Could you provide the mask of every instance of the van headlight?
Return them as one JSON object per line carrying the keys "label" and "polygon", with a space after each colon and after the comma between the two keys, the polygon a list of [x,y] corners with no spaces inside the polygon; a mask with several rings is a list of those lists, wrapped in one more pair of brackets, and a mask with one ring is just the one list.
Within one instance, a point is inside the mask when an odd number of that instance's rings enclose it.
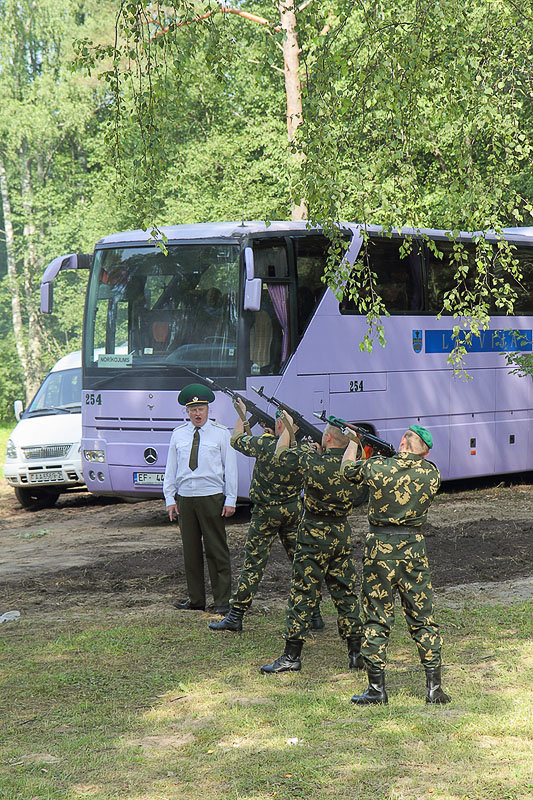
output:
{"label": "van headlight", "polygon": [[105,454],[103,450],[84,450],[83,453],[85,460],[92,462],[101,462],[99,463],[105,462]]}
{"label": "van headlight", "polygon": [[10,438],[7,443],[6,452],[6,457],[10,459],[16,459],[17,457],[17,450],[14,443]]}

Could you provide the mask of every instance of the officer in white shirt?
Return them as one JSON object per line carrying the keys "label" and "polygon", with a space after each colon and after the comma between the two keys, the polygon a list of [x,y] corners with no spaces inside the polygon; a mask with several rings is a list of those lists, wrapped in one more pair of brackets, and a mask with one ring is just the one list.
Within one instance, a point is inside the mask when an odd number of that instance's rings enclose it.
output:
{"label": "officer in white shirt", "polygon": [[228,614],[231,588],[231,575],[230,556],[225,534],[225,519],[235,513],[237,490],[237,469],[236,452],[230,445],[230,432],[225,426],[208,419],[209,404],[216,398],[208,387],[198,384],[190,384],[178,394],[178,403],[185,405],[190,421],[174,429],[170,443],[163,488],[166,505],[170,520],[179,519],[183,545],[184,563],[189,596],[188,600],[174,603],[175,607],[185,610],[205,610],[206,603],[202,541],[205,552],[216,614]]}

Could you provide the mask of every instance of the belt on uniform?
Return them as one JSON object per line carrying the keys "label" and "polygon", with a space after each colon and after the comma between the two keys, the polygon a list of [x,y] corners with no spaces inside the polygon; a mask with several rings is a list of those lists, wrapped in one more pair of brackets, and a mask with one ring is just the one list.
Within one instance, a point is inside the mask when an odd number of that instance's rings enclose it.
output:
{"label": "belt on uniform", "polygon": [[390,525],[379,526],[371,524],[369,526],[369,534],[386,537],[397,536],[409,539],[414,538],[419,534],[423,534],[424,532],[423,526]]}
{"label": "belt on uniform", "polygon": [[330,524],[343,523],[347,522],[348,516],[332,516],[334,515],[326,516],[318,515],[314,514],[306,509],[304,510],[302,519],[307,520],[314,522],[322,522]]}

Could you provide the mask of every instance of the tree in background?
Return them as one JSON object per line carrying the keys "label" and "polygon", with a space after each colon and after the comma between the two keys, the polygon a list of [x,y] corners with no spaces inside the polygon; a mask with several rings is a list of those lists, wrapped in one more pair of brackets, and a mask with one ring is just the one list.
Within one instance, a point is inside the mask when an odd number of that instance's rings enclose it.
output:
{"label": "tree in background", "polygon": [[[90,190],[91,148],[101,112],[102,100],[97,98],[93,87],[72,72],[72,39],[85,24],[85,7],[95,4],[66,0],[60,4],[51,0],[1,0],[0,5],[0,88],[2,96],[0,115],[0,180],[8,265],[7,284],[10,298],[12,335],[6,340],[15,346],[27,401],[32,397],[47,370],[64,352],[80,347],[81,317],[77,276],[68,279],[60,289],[57,297],[60,319],[45,324],[39,310],[39,286],[45,264],[68,244],[69,249],[79,249],[83,244]],[[2,360],[3,394],[6,390],[6,379],[17,380],[14,357],[5,353]]]}
{"label": "tree in background", "polygon": [[[300,3],[263,0],[158,2],[77,0],[0,0],[0,91],[0,179],[10,262],[9,307],[0,309],[2,329],[14,329],[4,346],[10,353],[0,366],[3,387],[18,380],[18,357],[28,396],[57,357],[79,346],[81,326],[80,274],[67,272],[56,288],[55,315],[44,323],[38,313],[38,285],[45,263],[60,253],[91,250],[100,235],[129,228],[218,219],[301,217],[305,213],[334,233],[337,219],[401,226],[478,229],[523,223],[531,218],[531,14],[524,0],[474,0],[466,7],[457,0],[443,0],[436,5],[415,0],[398,0],[393,4],[369,0],[304,0]],[[487,324],[491,296],[503,311],[512,309],[513,281],[520,279],[510,251],[503,246],[495,253],[480,236],[475,259],[467,259],[459,246],[452,251],[457,275],[443,311],[462,315],[456,323],[474,331]],[[370,349],[386,313],[365,260],[356,274],[344,274],[335,246],[327,279],[336,293],[350,293],[368,320],[370,333],[363,345]],[[72,72],[72,40],[76,40],[76,60],[86,71]]]}
{"label": "tree in background", "polygon": [[[279,89],[270,95],[296,124],[290,134],[283,171],[293,213],[303,193],[312,221],[324,225],[334,238],[337,221],[380,222],[387,231],[395,227],[439,227],[449,230],[451,239],[459,229],[481,231],[473,260],[458,243],[452,252],[456,283],[447,293],[442,311],[456,315],[457,348],[451,358],[460,361],[469,339],[488,325],[491,300],[501,313],[511,312],[520,274],[511,249],[504,241],[495,250],[487,244],[482,231],[520,224],[531,217],[531,183],[527,173],[532,151],[531,127],[532,18],[525,3],[502,0],[475,0],[466,7],[458,0],[444,0],[436,5],[418,0],[398,0],[394,4],[371,0],[327,0],[317,3],[213,2],[144,3],[134,0],[122,5],[117,16],[117,37],[113,46],[94,48],[86,41],[79,46],[80,62],[93,69],[105,58],[112,66],[102,72],[112,92],[116,117],[116,154],[119,160],[125,139],[121,126],[136,122],[140,136],[139,175],[144,182],[138,214],[148,226],[159,222],[165,165],[173,163],[166,134],[168,108],[179,102],[182,89],[190,95],[203,90],[198,73],[188,71],[194,51],[202,75],[211,68],[215,83],[210,85],[214,101],[204,104],[208,115],[207,150],[216,143],[216,109],[229,101],[237,121],[223,113],[232,146],[220,149],[230,158],[221,170],[228,173],[239,164],[253,172],[259,159],[239,146],[257,117],[251,109],[263,103],[267,63],[275,61],[276,48],[284,52],[284,102]],[[340,266],[340,244],[333,249],[327,281],[338,294],[349,294],[368,321],[369,332],[361,347],[371,350],[375,336],[383,342],[382,317],[387,314],[367,261],[349,275]],[[254,48],[245,38],[259,15],[265,20],[275,10],[282,18],[261,25],[267,35],[254,34]],[[287,51],[297,56],[300,83],[288,82]],[[237,77],[245,66],[255,91],[248,97]],[[229,202],[249,183],[234,180]],[[198,159],[185,158],[185,174]],[[129,90],[132,107],[123,101]],[[289,97],[301,99],[292,106]]]}
{"label": "tree in background", "polygon": [[[531,187],[533,67],[532,48],[533,16],[530,4],[503,0],[477,0],[466,5],[455,0],[443,0],[437,4],[404,0],[389,2],[330,3],[327,36],[317,36],[304,59],[308,75],[300,137],[306,158],[303,168],[306,195],[315,220],[331,225],[340,218],[355,219],[362,223],[379,221],[387,227],[437,227],[454,232],[495,230],[531,221],[532,203]],[[459,318],[456,329],[475,333],[488,325],[491,301],[501,313],[511,312],[520,275],[510,247],[490,248],[480,234],[475,259],[469,261],[462,247],[455,248],[455,286],[449,290],[442,310]],[[364,266],[350,286],[351,294],[372,325],[385,313],[380,298],[375,295],[373,276]],[[344,277],[332,266],[332,285],[340,290]]]}

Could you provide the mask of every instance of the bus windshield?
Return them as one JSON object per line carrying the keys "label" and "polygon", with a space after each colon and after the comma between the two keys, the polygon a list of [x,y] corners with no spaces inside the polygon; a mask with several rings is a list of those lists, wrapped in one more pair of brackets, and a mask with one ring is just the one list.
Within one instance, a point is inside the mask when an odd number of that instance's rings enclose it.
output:
{"label": "bus windshield", "polygon": [[23,417],[62,413],[80,413],[81,403],[81,368],[52,372],[46,377],[30,404],[24,413]]}
{"label": "bus windshield", "polygon": [[193,368],[208,374],[226,375],[235,374],[237,363],[238,298],[239,286],[239,247],[235,244],[188,244],[168,246],[168,254],[153,246],[112,248],[97,251],[89,289],[86,322],[85,357],[87,367],[98,372],[111,369],[126,370],[181,367]]}

